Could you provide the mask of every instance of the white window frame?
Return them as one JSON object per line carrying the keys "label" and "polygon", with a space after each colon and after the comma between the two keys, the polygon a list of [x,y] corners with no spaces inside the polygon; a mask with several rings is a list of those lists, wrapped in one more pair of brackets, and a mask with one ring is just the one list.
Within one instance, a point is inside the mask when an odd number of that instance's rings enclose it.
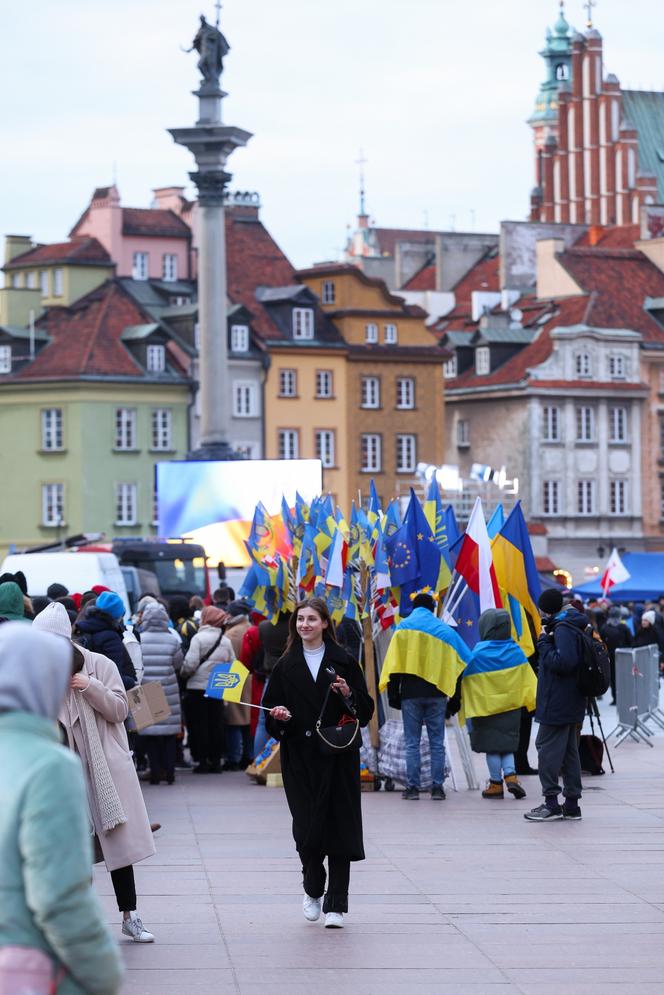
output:
{"label": "white window frame", "polygon": [[8,374],[12,372],[12,348],[11,344],[2,344],[0,347],[0,374]]}
{"label": "white window frame", "polygon": [[232,386],[233,408],[233,417],[238,418],[254,418],[258,416],[258,396],[257,385],[255,381],[234,381]]}
{"label": "white window frame", "polygon": [[299,459],[299,429],[278,429],[278,453],[279,459]]}
{"label": "white window frame", "polygon": [[64,483],[49,483],[42,485],[42,525],[46,527],[60,527],[65,524],[64,517]]}
{"label": "white window frame", "polygon": [[388,323],[384,325],[384,341],[385,345],[396,345],[398,342],[398,328],[396,324],[392,323]]}
{"label": "white window frame", "polygon": [[45,297],[49,296],[49,270],[41,270],[39,273],[39,283],[41,295]]}
{"label": "white window frame", "polygon": [[595,415],[593,407],[585,405],[581,406],[577,406],[575,413],[576,423],[576,441],[586,443],[595,441]]}
{"label": "white window frame", "polygon": [[61,451],[63,448],[63,412],[61,408],[47,408],[41,410],[41,447],[43,451]]}
{"label": "white window frame", "polygon": [[64,272],[62,268],[57,268],[53,270],[53,297],[62,297],[64,294]]}
{"label": "white window frame", "polygon": [[37,289],[37,271],[29,271],[26,276],[26,287],[29,289]]}
{"label": "white window frame", "polygon": [[398,377],[396,381],[396,409],[401,410],[413,410],[415,407],[415,386],[416,382],[414,377]]}
{"label": "white window frame", "polygon": [[481,346],[476,348],[475,353],[475,371],[477,375],[488,375],[490,372],[490,350],[488,346]]}
{"label": "white window frame", "polygon": [[371,322],[365,324],[365,344],[376,344],[378,341],[378,324]]}
{"label": "white window frame", "polygon": [[135,408],[120,407],[115,409],[114,449],[117,451],[136,451],[136,435],[137,413]]}
{"label": "white window frame", "polygon": [[310,340],[314,338],[314,312],[313,308],[307,307],[294,307],[292,313],[292,329],[293,339],[300,340]]}
{"label": "white window frame", "polygon": [[577,514],[584,516],[591,516],[595,514],[595,499],[596,493],[595,480],[585,478],[577,481]]}
{"label": "white window frame", "polygon": [[118,482],[115,486],[115,526],[133,526],[137,525],[137,484],[132,482]]}
{"label": "white window frame", "polygon": [[396,434],[396,473],[414,473],[417,463],[417,437],[413,434]]}
{"label": "white window frame", "polygon": [[176,253],[164,253],[162,256],[162,280],[165,282],[176,282],[178,278],[178,258]]}
{"label": "white window frame", "polygon": [[381,472],[382,468],[382,438],[380,434],[376,433],[363,433],[360,438],[361,444],[361,473],[370,473]]}
{"label": "white window frame", "polygon": [[555,479],[545,479],[542,485],[542,513],[546,516],[559,516],[561,513],[561,496],[562,490],[560,481]]}
{"label": "white window frame", "polygon": [[132,260],[132,279],[137,280],[147,280],[149,277],[149,252],[137,251],[133,253]]}
{"label": "white window frame", "polygon": [[609,513],[612,515],[624,515],[628,514],[628,481],[623,478],[612,478],[609,483]]}
{"label": "white window frame", "polygon": [[545,405],[543,408],[542,431],[542,442],[553,443],[561,441],[561,410],[559,405]]}
{"label": "white window frame", "polygon": [[294,398],[298,396],[297,370],[293,368],[281,368],[279,371],[279,397],[286,398]]}
{"label": "white window frame", "polygon": [[363,376],[361,379],[361,408],[368,409],[380,409],[381,405],[381,383],[379,377],[369,376]]}
{"label": "white window frame", "polygon": [[470,423],[468,419],[458,419],[456,426],[456,442],[457,448],[466,448],[470,446]]}
{"label": "white window frame", "polygon": [[166,350],[164,344],[153,344],[147,344],[146,357],[146,368],[148,372],[155,373],[164,373],[166,369]]}
{"label": "white window frame", "polygon": [[609,355],[609,379],[614,380],[625,380],[627,373],[627,365],[625,356],[620,353],[614,353]]}
{"label": "white window frame", "polygon": [[592,363],[590,354],[586,352],[576,353],[575,361],[576,375],[578,379],[589,379],[592,375]]}
{"label": "white window frame", "polygon": [[443,364],[443,375],[445,379],[454,379],[458,374],[458,366],[456,353]]}
{"label": "white window frame", "polygon": [[249,352],[249,327],[244,324],[235,324],[231,326],[231,352],[244,353]]}
{"label": "white window frame", "polygon": [[315,450],[316,458],[320,459],[323,468],[333,468],[335,465],[335,434],[334,430],[328,429],[315,430]]}
{"label": "white window frame", "polygon": [[334,375],[332,370],[326,369],[318,369],[315,376],[316,388],[316,393],[315,395],[317,399],[329,399],[334,397]]}
{"label": "white window frame", "polygon": [[168,408],[154,408],[151,412],[151,449],[157,451],[171,451],[173,447],[172,444],[172,409]]}
{"label": "white window frame", "polygon": [[609,425],[609,443],[626,443],[628,439],[627,427],[628,425],[627,408],[623,406],[611,406],[608,411]]}
{"label": "white window frame", "polygon": [[332,280],[324,280],[322,284],[321,293],[321,299],[323,304],[334,304],[336,300],[336,293],[335,282]]}

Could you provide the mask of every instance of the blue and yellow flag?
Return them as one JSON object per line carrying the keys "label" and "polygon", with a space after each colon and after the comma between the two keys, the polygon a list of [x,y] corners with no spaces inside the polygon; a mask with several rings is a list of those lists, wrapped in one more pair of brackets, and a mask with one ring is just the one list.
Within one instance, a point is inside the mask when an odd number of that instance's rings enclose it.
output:
{"label": "blue and yellow flag", "polygon": [[517,602],[531,619],[537,638],[541,632],[541,621],[537,605],[541,591],[541,587],[525,519],[519,502],[517,502],[500,531],[492,541],[492,552],[494,568],[499,587],[510,596],[510,607],[513,617],[518,613],[513,601]]}
{"label": "blue and yellow flag", "polygon": [[205,694],[206,697],[220,699],[241,704],[244,685],[251,672],[236,658],[233,662],[220,663],[214,666],[210,674]]}
{"label": "blue and yellow flag", "polygon": [[476,644],[463,675],[461,690],[462,699],[461,710],[461,719],[493,715],[524,707],[531,711],[535,708],[537,679],[523,652],[513,640],[484,640]]}
{"label": "blue and yellow flag", "polygon": [[410,615],[397,626],[390,642],[379,679],[379,691],[385,690],[392,674],[408,674],[419,677],[435,686],[448,697],[454,694],[458,678],[470,656],[470,652],[453,628],[449,626],[422,606],[413,610]]}

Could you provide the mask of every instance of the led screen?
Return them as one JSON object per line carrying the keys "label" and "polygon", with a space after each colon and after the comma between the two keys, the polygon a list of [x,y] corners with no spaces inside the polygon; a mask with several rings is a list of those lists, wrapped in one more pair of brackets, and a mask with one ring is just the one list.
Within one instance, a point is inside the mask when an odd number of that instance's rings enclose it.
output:
{"label": "led screen", "polygon": [[249,461],[210,462],[200,461],[165,462],[157,464],[157,482],[159,534],[165,537],[187,537],[204,546],[212,562],[221,560],[229,567],[248,566],[249,558],[244,545],[257,503],[261,501],[271,515],[279,513],[284,495],[290,507],[294,507],[296,490],[308,502],[322,491],[322,473],[320,460],[253,460]]}

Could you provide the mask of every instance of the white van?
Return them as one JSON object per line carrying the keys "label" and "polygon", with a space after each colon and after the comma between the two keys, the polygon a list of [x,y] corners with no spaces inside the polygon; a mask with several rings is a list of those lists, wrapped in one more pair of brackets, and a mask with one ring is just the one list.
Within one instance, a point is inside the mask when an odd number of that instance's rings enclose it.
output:
{"label": "white van", "polygon": [[0,573],[22,571],[26,578],[29,596],[46,596],[48,586],[55,582],[63,584],[71,593],[89,591],[94,585],[103,585],[119,594],[125,603],[126,611],[129,611],[129,602],[125,583],[118,559],[113,553],[88,552],[68,552],[55,551],[31,553],[11,554],[6,557],[0,568]]}

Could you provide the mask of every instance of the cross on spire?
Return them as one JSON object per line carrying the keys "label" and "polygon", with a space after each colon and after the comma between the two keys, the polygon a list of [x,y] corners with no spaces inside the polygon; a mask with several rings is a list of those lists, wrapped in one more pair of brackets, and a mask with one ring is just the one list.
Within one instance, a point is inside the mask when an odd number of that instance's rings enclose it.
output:
{"label": "cross on spire", "polygon": [[360,216],[364,216],[366,214],[365,205],[365,190],[364,167],[368,160],[364,156],[363,149],[360,149],[359,158],[355,161],[359,168],[360,192]]}
{"label": "cross on spire", "polygon": [[583,5],[587,12],[587,28],[591,29],[593,26],[592,13],[592,9],[597,6],[596,0],[585,0],[585,3]]}

